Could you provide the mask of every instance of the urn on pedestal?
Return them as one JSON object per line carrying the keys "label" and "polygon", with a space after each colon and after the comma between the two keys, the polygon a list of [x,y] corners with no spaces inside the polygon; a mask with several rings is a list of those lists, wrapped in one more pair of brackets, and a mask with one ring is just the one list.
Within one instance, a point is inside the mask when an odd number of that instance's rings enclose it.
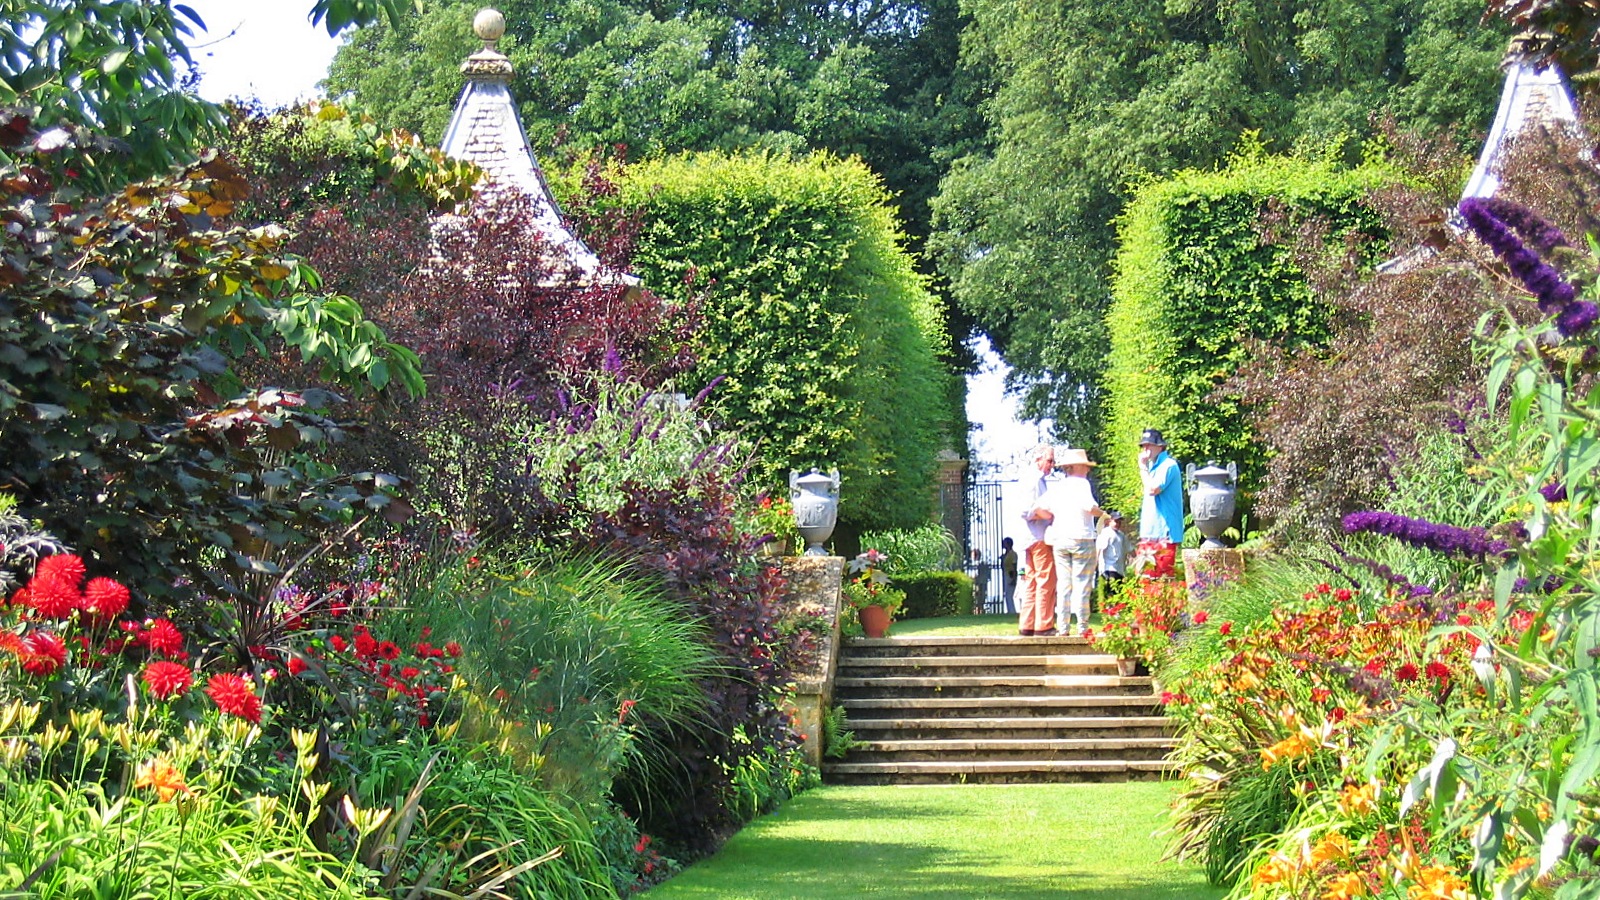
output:
{"label": "urn on pedestal", "polygon": [[791,498],[795,522],[806,544],[803,556],[828,556],[828,552],[822,545],[831,535],[836,524],[838,503],[841,480],[837,468],[824,475],[814,468],[807,474],[802,476],[795,470],[790,471]]}
{"label": "urn on pedestal", "polygon": [[1191,462],[1186,470],[1191,510],[1196,526],[1207,539],[1201,544],[1202,549],[1224,549],[1228,545],[1220,538],[1232,524],[1236,500],[1237,466],[1231,462],[1224,468],[1216,462],[1211,462],[1199,470]]}

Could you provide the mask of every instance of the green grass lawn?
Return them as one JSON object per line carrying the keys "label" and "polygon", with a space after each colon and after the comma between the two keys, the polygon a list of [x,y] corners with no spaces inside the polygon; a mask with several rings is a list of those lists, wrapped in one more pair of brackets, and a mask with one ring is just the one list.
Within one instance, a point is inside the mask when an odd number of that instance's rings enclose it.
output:
{"label": "green grass lawn", "polygon": [[1066,900],[1216,900],[1226,892],[1207,886],[1199,867],[1160,862],[1167,806],[1178,787],[1175,783],[1142,782],[1125,784],[953,786],[945,787],[824,787],[806,793],[740,832],[717,854],[645,894],[651,900],[702,898],[721,900],[811,900],[864,897],[952,900],[1059,898]]}
{"label": "green grass lawn", "polygon": [[[896,620],[890,627],[889,637],[912,636],[962,636],[1017,635],[1018,619],[1015,615],[968,615],[928,618]],[[1094,615],[1089,618],[1092,626],[1098,624],[1099,615]]]}

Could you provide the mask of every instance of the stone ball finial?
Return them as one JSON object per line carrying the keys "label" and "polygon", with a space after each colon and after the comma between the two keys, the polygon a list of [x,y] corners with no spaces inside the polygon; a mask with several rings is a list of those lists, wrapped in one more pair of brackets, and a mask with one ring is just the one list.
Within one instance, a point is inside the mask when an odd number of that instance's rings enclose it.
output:
{"label": "stone ball finial", "polygon": [[478,38],[489,44],[499,40],[504,35],[506,23],[503,14],[497,10],[490,8],[484,8],[476,14],[473,24],[474,31]]}

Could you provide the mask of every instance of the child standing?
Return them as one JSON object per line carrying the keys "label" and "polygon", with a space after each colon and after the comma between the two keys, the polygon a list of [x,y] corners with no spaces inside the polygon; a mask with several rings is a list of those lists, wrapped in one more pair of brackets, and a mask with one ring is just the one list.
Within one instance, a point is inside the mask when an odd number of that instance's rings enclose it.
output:
{"label": "child standing", "polygon": [[1107,511],[1102,519],[1102,525],[1096,539],[1097,568],[1099,584],[1097,608],[1103,609],[1107,598],[1113,595],[1125,574],[1128,547],[1126,535],[1122,530],[1123,515],[1116,511]]}

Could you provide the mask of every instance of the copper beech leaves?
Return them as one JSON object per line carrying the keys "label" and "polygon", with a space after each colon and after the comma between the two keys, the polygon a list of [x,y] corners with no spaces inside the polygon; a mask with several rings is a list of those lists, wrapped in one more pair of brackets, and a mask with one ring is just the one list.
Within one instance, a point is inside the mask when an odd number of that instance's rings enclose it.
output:
{"label": "copper beech leaves", "polygon": [[[24,131],[13,160],[0,161],[0,223],[0,253],[8,289],[0,297],[0,480],[70,545],[126,575],[142,601],[181,606],[199,593],[250,595],[249,574],[274,571],[280,557],[326,528],[374,513],[400,520],[410,507],[387,508],[398,480],[341,472],[326,462],[327,445],[344,439],[346,426],[326,416],[333,394],[257,387],[243,382],[234,367],[241,353],[266,344],[294,322],[300,347],[333,382],[369,390],[367,371],[346,363],[365,360],[408,372],[407,387],[421,388],[414,357],[362,318],[355,300],[307,295],[299,288],[316,284],[315,273],[285,253],[281,228],[224,226],[216,215],[248,195],[248,185],[228,158],[208,153],[182,171],[99,196],[72,175],[98,144],[80,129],[67,128],[66,141],[43,144]],[[21,118],[10,113],[2,119],[13,132]]]}

